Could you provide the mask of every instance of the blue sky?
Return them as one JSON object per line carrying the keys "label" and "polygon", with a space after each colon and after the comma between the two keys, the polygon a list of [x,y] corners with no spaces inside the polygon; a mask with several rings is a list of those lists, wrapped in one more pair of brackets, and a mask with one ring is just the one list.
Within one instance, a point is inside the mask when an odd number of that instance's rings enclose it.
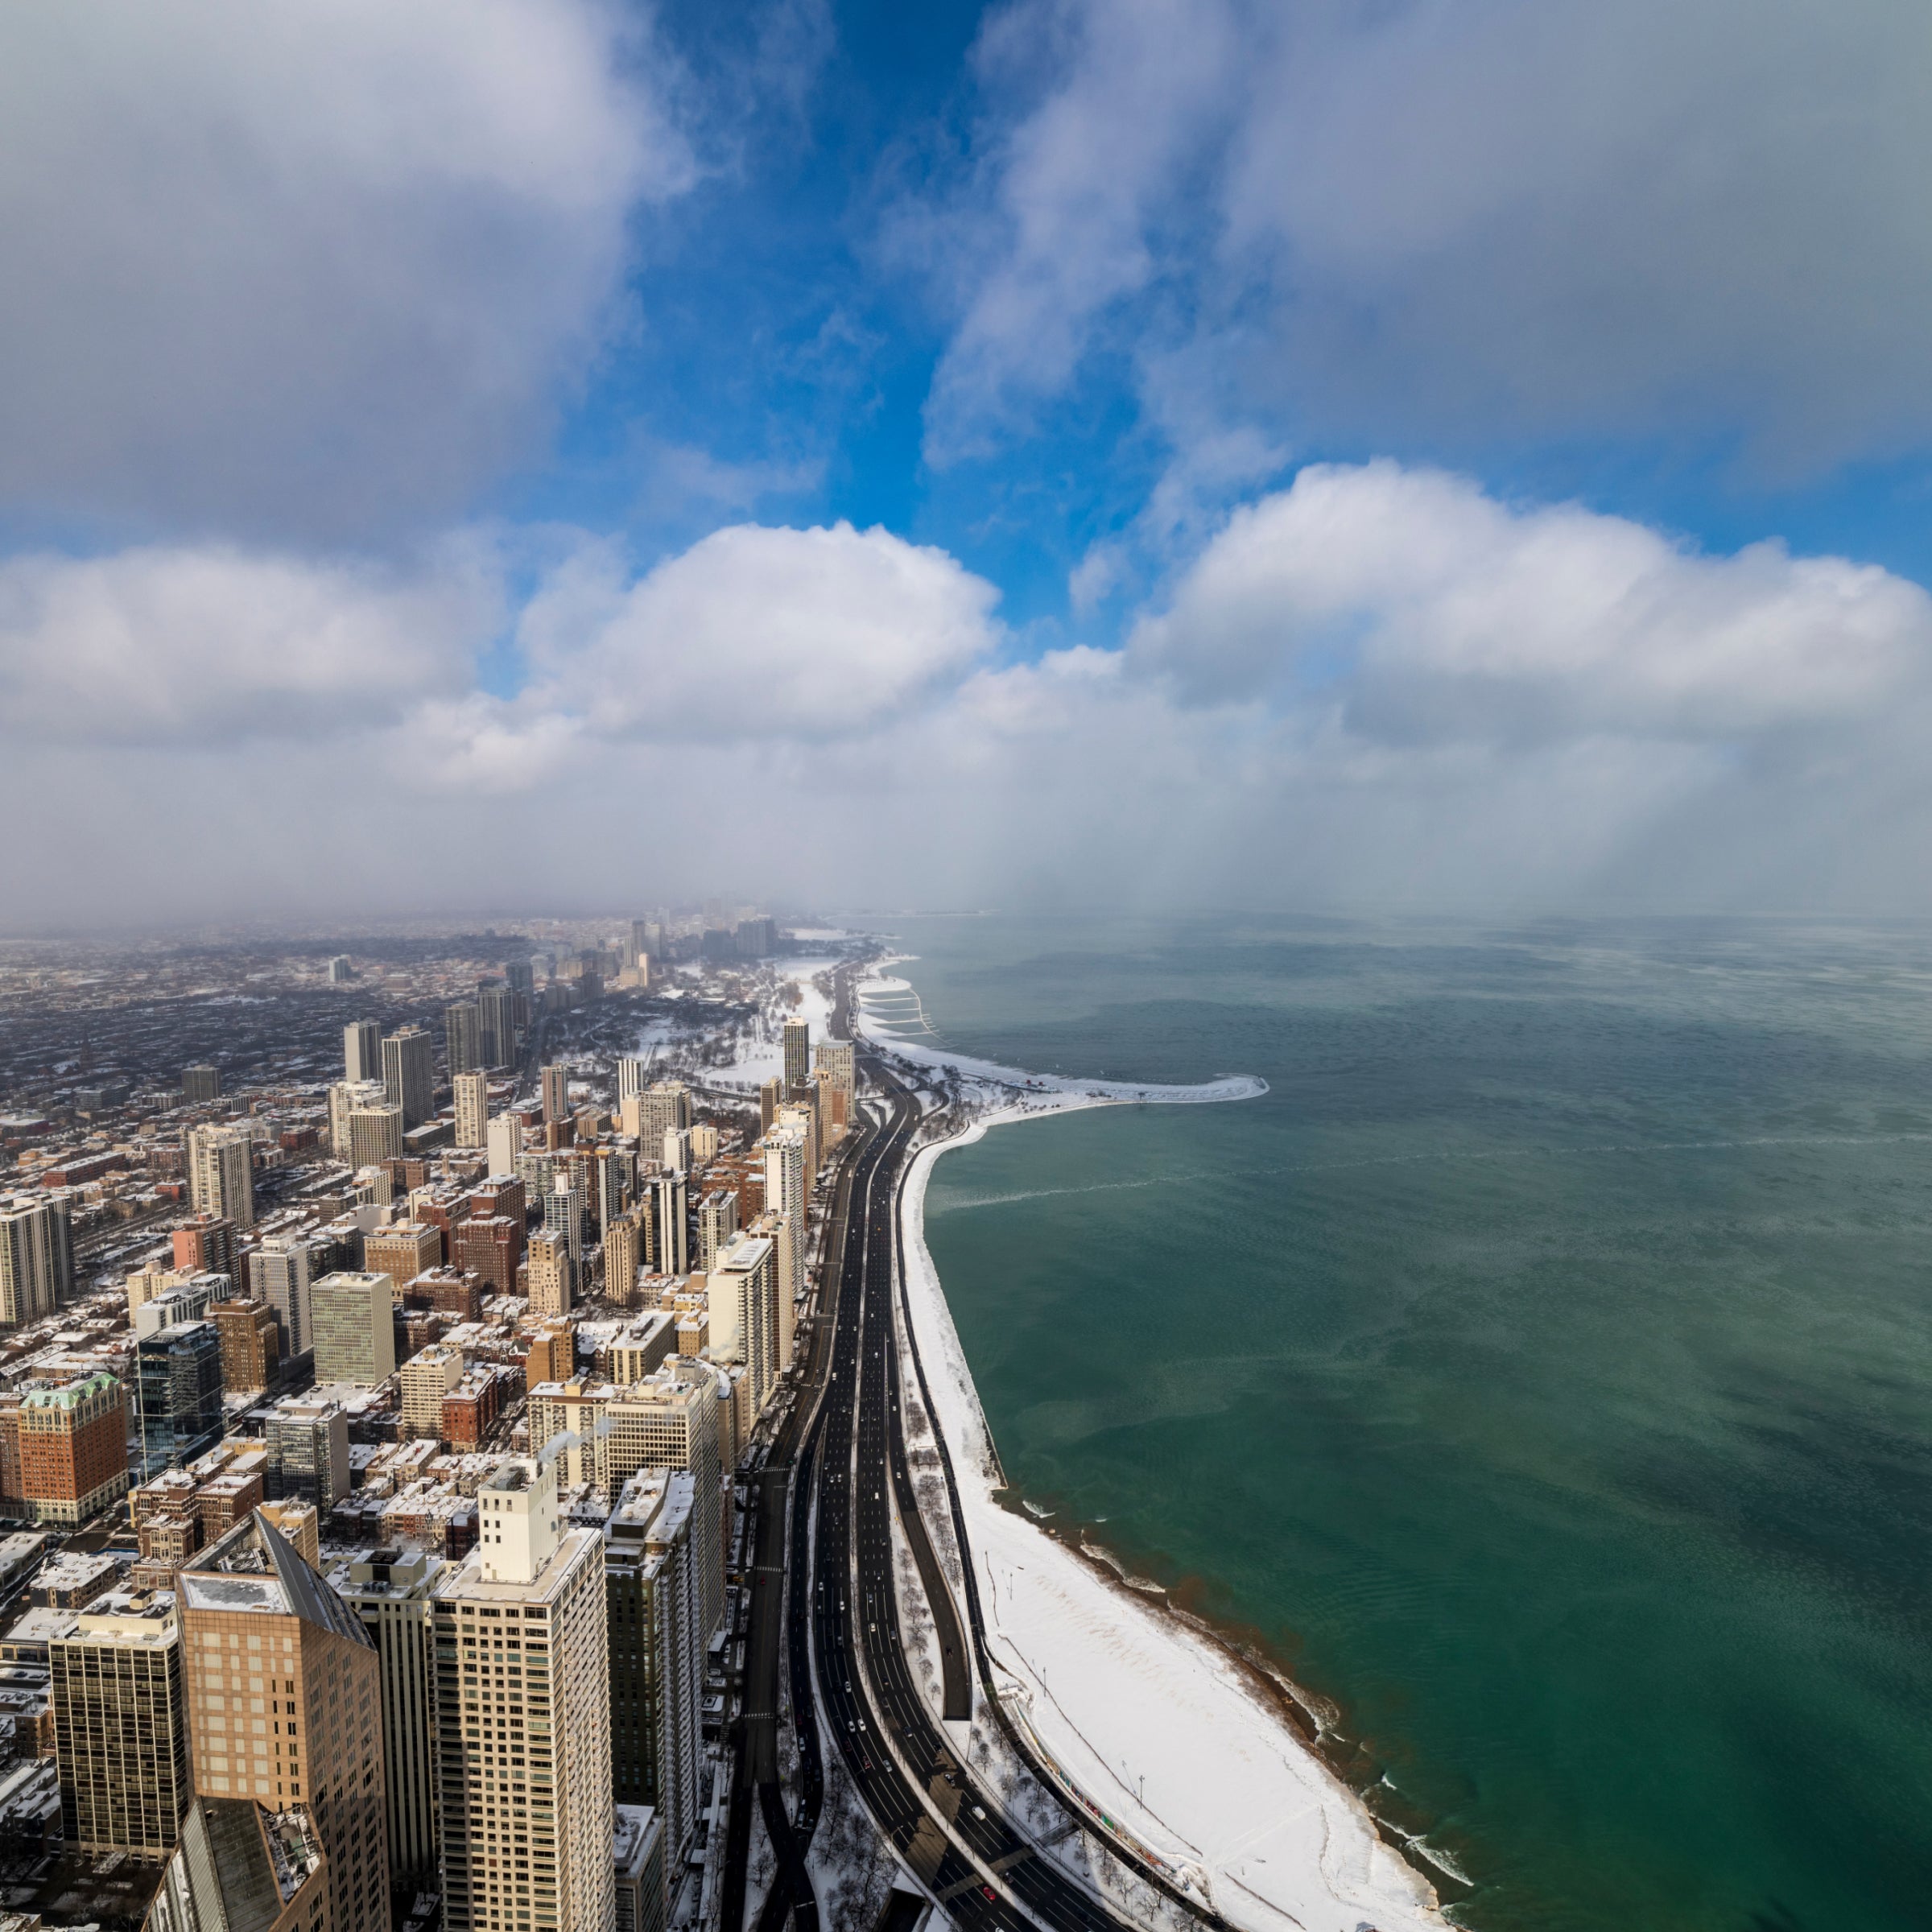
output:
{"label": "blue sky", "polygon": [[[0,29],[0,248],[15,268],[0,316],[0,807],[48,828],[10,860],[23,920],[647,902],[686,894],[1510,906],[1926,910],[1924,733],[1931,719],[1932,224],[1931,19],[1893,0],[1010,0],[1001,7],[569,0],[295,0],[270,14],[237,0],[86,0]],[[221,838],[188,805],[214,785],[231,801]]]}
{"label": "blue sky", "polygon": [[[893,230],[972,193],[976,149],[1015,111],[1014,97],[975,72],[985,7],[850,6],[819,10],[680,6],[664,11],[658,31],[703,87],[758,103],[741,124],[708,129],[718,147],[708,175],[672,207],[644,221],[629,292],[646,324],[613,347],[561,427],[553,459],[506,481],[496,503],[515,517],[552,515],[634,533],[645,549],[700,535],[710,512],[662,480],[662,445],[699,452],[767,488],[745,506],[795,521],[845,518],[941,545],[1002,587],[1009,621],[1103,639],[1109,627],[1074,620],[1067,579],[1090,546],[1129,527],[1176,451],[1140,395],[1132,353],[1149,328],[1179,334],[1199,313],[1199,292],[1185,286],[1186,243],[1162,285],[1127,298],[1102,318],[1071,377],[974,454],[928,456],[927,427],[935,375],[958,320],[957,301]],[[1259,427],[1281,455],[1249,487],[1281,479],[1304,461],[1356,462],[1377,455],[1455,467],[1509,496],[1579,500],[1726,550],[1777,535],[1800,551],[1846,551],[1924,581],[1932,564],[1932,478],[1925,448],[1871,446],[1786,460],[1753,453],[1760,423],[1721,396],[1677,400],[1669,423],[1628,429],[1613,411],[1553,430],[1388,415],[1360,426],[1313,419],[1276,387],[1248,375],[1239,420]],[[794,97],[774,102],[770,80],[746,76],[750,50],[782,16]],[[1221,379],[1242,386],[1240,352],[1230,349]],[[1216,219],[1202,200],[1179,217]]]}

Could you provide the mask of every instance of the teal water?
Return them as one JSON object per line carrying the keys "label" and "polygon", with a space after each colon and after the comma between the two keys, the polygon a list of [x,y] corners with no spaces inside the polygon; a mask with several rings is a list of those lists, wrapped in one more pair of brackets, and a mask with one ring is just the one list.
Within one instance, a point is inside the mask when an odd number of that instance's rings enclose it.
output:
{"label": "teal water", "polygon": [[1010,1480],[1024,1492],[1092,1522],[1121,1554],[1274,1646],[1475,1883],[1455,1916],[1485,1932],[1901,1932],[1932,1913],[1932,930],[1719,923],[1452,931],[1443,927],[995,919],[890,921],[942,1039],[958,1050],[1034,1068],[1167,1081],[1257,1072],[1272,1091],[1246,1104],[1108,1109],[1005,1128],[939,1162],[927,1200],[927,1235]]}

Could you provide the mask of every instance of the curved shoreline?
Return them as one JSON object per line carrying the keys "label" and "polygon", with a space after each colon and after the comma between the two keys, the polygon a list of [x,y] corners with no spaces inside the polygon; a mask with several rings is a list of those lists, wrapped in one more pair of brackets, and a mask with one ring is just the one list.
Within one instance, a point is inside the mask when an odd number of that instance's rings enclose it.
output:
{"label": "curved shoreline", "polygon": [[1197,1103],[1265,1092],[1262,1083],[1235,1078],[1192,1088],[1054,1080],[965,1060],[872,1030],[874,1044],[916,1064],[948,1071],[1019,1100],[919,1150],[907,1173],[901,1206],[908,1303],[934,1392],[935,1424],[945,1433],[970,1533],[971,1556],[988,1616],[987,1646],[1005,1680],[1002,1694],[1071,1783],[1169,1856],[1207,1873],[1216,1908],[1242,1931],[1439,1932],[1447,1925],[1429,1880],[1389,1842],[1387,1828],[1340,1777],[1290,1714],[1314,1703],[1162,1591],[1154,1603],[1097,1557],[1080,1552],[1000,1501],[1005,1476],[923,1233],[925,1191],[940,1154],[980,1139],[989,1127],[1098,1104]]}

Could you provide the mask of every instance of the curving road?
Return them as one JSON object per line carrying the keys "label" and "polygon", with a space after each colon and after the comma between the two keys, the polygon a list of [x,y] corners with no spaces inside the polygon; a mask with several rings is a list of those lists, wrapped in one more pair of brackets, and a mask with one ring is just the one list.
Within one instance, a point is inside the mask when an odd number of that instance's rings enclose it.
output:
{"label": "curving road", "polygon": [[[915,1096],[869,1055],[862,1068],[890,1109],[843,1163],[826,1255],[830,1269],[798,1405],[759,1481],[758,1550],[742,1736],[729,1828],[720,1932],[741,1932],[751,1790],[756,1788],[780,1863],[757,1931],[777,1932],[792,1913],[800,1932],[817,1932],[817,1909],[802,1860],[823,1802],[820,1731],[829,1732],[877,1827],[956,1925],[976,1932],[1119,1932],[1129,1923],[1007,1823],[995,1799],[960,1763],[964,1736],[933,1717],[906,1656],[894,1579],[895,1508],[925,1587],[942,1653],[943,1707],[949,1719],[972,1711],[974,1653],[983,1649],[976,1593],[968,1579],[971,1633],[964,1627],[916,1505],[898,1406],[900,1364],[894,1320],[899,1183],[920,1114]],[[766,1623],[782,1598],[767,1552],[786,1550],[786,1653],[802,1757],[799,1814],[786,1818],[766,1731],[775,1699],[777,1643]],[[1067,1803],[1069,1826],[1083,1822]]]}

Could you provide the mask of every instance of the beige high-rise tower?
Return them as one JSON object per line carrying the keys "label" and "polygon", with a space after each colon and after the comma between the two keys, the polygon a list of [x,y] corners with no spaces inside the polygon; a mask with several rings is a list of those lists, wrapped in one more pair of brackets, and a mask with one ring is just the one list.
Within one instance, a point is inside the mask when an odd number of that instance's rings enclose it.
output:
{"label": "beige high-rise tower", "polygon": [[357,1615],[266,1520],[255,1512],[183,1569],[179,1584],[185,1644],[195,1790],[204,1798],[253,1798],[275,1812],[299,1803],[311,1811],[325,1852],[329,1932],[386,1932],[390,1922],[382,1725],[378,1654]]}
{"label": "beige high-rise tower", "polygon": [[227,1218],[238,1228],[253,1228],[255,1220],[252,1185],[253,1137],[246,1129],[211,1125],[189,1129],[186,1149],[191,1203],[196,1211]]}
{"label": "beige high-rise tower", "polygon": [[453,1575],[439,1581],[436,1593],[439,1772],[446,1932],[610,1931],[614,1910],[610,1696],[602,1536],[597,1530],[568,1528],[560,1514],[555,1459],[506,1459],[477,1492],[479,1542]]}
{"label": "beige high-rise tower", "polygon": [[488,1076],[485,1072],[474,1071],[460,1072],[454,1075],[452,1082],[455,1116],[455,1144],[461,1148],[481,1148],[486,1146],[488,1125]]}

